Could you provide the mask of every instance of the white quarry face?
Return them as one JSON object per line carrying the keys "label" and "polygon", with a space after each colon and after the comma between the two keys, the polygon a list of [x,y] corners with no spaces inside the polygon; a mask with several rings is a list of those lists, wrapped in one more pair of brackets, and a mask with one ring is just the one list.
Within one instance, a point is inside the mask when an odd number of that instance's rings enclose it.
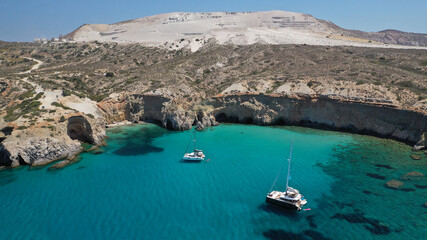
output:
{"label": "white quarry face", "polygon": [[338,45],[388,47],[384,44],[374,43],[365,39],[349,38],[342,37],[340,28],[327,21],[322,21],[306,14],[282,11],[269,11],[267,12],[222,12],[200,13],[185,13],[181,12],[156,15],[113,24],[89,24],[81,27],[67,36],[78,42],[93,41],[127,43],[141,43],[145,45],[161,47],[171,50],[186,48],[196,51],[210,40],[222,44],[232,43],[239,45],[244,45],[257,43],[278,44]]}

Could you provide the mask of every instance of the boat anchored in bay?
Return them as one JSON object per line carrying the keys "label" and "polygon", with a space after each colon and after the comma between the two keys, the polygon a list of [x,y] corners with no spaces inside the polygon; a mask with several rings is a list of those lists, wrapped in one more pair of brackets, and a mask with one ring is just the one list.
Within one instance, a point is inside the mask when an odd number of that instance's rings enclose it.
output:
{"label": "boat anchored in bay", "polygon": [[291,144],[290,152],[288,160],[289,164],[288,167],[288,171],[286,183],[286,188],[285,192],[277,191],[271,191],[274,187],[277,180],[280,174],[280,169],[278,174],[271,188],[269,193],[266,198],[266,202],[269,203],[287,208],[294,209],[300,211],[305,204],[307,204],[307,200],[300,194],[298,190],[291,187],[289,187],[290,171],[292,153],[293,141]]}
{"label": "boat anchored in bay", "polygon": [[196,129],[193,134],[193,139],[192,137],[193,145],[193,152],[191,153],[187,153],[189,147],[191,142],[188,144],[186,152],[183,157],[183,160],[186,161],[204,161],[205,156],[202,150],[196,149],[196,141],[195,137]]}

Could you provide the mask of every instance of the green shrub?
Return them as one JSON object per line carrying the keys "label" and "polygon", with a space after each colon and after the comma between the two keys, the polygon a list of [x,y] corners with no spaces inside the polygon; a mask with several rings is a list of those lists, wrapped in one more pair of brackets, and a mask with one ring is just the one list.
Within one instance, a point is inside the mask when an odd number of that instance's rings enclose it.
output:
{"label": "green shrub", "polygon": [[43,60],[44,58],[44,56],[39,54],[32,54],[31,57],[36,59],[40,59]]}
{"label": "green shrub", "polygon": [[64,89],[62,93],[62,94],[64,97],[69,96],[71,95],[71,91],[70,91],[66,89]]}
{"label": "green shrub", "polygon": [[88,94],[88,98],[89,98],[94,101],[98,102],[103,100],[103,99],[109,95],[106,94],[102,95],[98,95],[93,94],[89,95]]}
{"label": "green shrub", "polygon": [[66,110],[72,109],[70,108],[65,106],[60,103],[56,102],[52,102],[51,105],[56,107],[60,107]]}
{"label": "green shrub", "polygon": [[26,126],[20,126],[16,129],[21,130],[23,130],[29,128]]}
{"label": "green shrub", "polygon": [[30,90],[18,96],[18,99],[22,100],[28,98],[33,97],[34,93],[32,90]]}

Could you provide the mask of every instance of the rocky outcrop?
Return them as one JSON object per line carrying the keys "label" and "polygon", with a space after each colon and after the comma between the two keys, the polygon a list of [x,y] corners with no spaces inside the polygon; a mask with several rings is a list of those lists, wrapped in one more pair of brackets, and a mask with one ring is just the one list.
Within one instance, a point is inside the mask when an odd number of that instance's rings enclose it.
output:
{"label": "rocky outcrop", "polygon": [[417,142],[413,148],[413,150],[417,151],[425,149],[427,146],[427,131],[424,131],[424,132],[421,137],[419,141]]}
{"label": "rocky outcrop", "polygon": [[7,137],[0,143],[0,166],[15,167],[21,165],[41,165],[65,158],[70,159],[81,151],[81,145],[80,141],[98,145],[106,137],[105,132],[105,121],[101,118],[93,119],[79,113],[74,113],[67,117],[67,120],[55,124],[54,130],[47,128],[38,128],[8,131]]}
{"label": "rocky outcrop", "polygon": [[126,120],[134,122],[143,121],[148,121],[155,122],[168,129],[175,130],[187,130],[199,122],[199,125],[204,127],[217,125],[217,123],[212,115],[208,113],[202,108],[198,107],[191,109],[187,105],[187,107],[181,105],[178,100],[174,100],[160,95],[153,95],[133,94],[128,96],[125,111]]}
{"label": "rocky outcrop", "polygon": [[81,147],[79,142],[70,140],[53,138],[39,138],[33,137],[23,141],[15,142],[10,142],[4,143],[2,147],[3,151],[0,148],[0,154],[7,157],[2,159],[6,161],[4,165],[13,167],[21,165],[39,165],[46,164],[53,161],[63,158],[71,157],[81,151]]}

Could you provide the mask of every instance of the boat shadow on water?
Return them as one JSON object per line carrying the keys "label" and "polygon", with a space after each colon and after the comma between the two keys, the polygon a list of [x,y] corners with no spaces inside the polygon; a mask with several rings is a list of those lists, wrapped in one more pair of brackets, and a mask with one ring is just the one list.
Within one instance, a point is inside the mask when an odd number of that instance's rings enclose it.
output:
{"label": "boat shadow on water", "polygon": [[186,160],[180,159],[180,163],[184,163],[195,164],[200,164],[206,162],[205,160],[196,160],[198,161],[194,160]]}
{"label": "boat shadow on water", "polygon": [[285,216],[293,218],[297,217],[300,213],[300,212],[293,209],[284,208],[280,206],[264,203],[263,203],[257,208],[259,209],[266,212],[271,213],[278,215]]}

